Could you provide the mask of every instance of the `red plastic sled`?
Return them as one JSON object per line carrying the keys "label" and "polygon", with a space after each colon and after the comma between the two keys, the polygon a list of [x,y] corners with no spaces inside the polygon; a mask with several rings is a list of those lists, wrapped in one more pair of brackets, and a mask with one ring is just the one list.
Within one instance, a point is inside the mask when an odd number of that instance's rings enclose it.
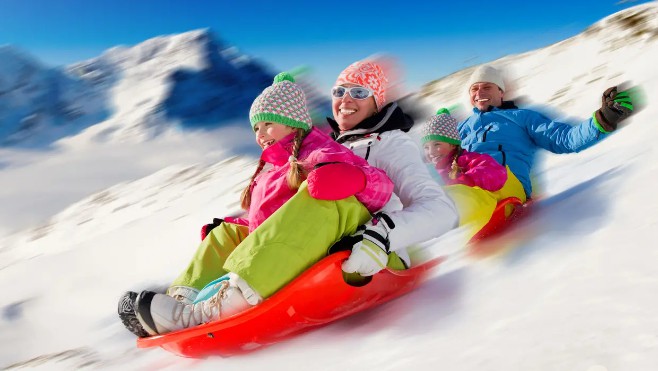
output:
{"label": "red plastic sled", "polygon": [[198,358],[213,355],[227,356],[244,353],[278,342],[314,328],[381,304],[410,292],[425,280],[433,268],[444,259],[440,257],[404,271],[385,270],[373,276],[370,282],[360,287],[351,286],[344,282],[340,264],[349,256],[349,252],[343,251],[328,256],[314,265],[278,292],[260,304],[234,316],[214,322],[163,335],[137,339],[137,346],[143,348],[159,346],[180,356]]}
{"label": "red plastic sled", "polygon": [[[468,247],[468,253],[471,257],[480,258],[485,258],[494,256],[518,245],[519,238],[523,236],[526,231],[521,231],[521,233],[515,233],[512,239],[503,240],[496,237],[503,237],[503,232],[507,230],[510,226],[529,215],[532,210],[531,206],[534,200],[523,203],[517,198],[512,197],[503,200],[499,202],[488,224],[483,227],[469,242]],[[505,209],[508,207],[513,207],[511,214],[506,216]]]}
{"label": "red plastic sled", "polygon": [[[510,197],[502,200],[498,203],[494,211],[490,220],[476,235],[471,238],[470,242],[473,243],[480,241],[486,238],[491,237],[500,233],[507,229],[511,224],[527,214],[532,200],[524,204],[519,198],[514,197]],[[509,216],[505,216],[505,210],[508,206],[513,208]]]}

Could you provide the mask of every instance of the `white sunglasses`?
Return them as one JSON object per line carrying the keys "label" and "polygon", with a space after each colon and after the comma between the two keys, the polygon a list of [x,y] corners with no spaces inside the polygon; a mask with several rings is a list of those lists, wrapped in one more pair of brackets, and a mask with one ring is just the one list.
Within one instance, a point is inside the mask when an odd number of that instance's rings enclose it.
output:
{"label": "white sunglasses", "polygon": [[353,87],[336,86],[332,88],[331,93],[334,98],[341,99],[345,96],[346,93],[350,95],[354,99],[359,100],[363,100],[369,97],[374,95],[373,91],[367,88],[359,86]]}

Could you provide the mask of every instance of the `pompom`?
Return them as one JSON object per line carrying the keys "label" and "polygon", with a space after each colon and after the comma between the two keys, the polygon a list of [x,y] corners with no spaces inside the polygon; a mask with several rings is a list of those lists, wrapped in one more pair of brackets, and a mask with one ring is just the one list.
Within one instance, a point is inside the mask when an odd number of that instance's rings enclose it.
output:
{"label": "pompom", "polygon": [[278,74],[277,74],[274,79],[273,84],[279,83],[285,81],[293,82],[294,84],[295,80],[294,78],[290,73],[286,72],[282,72]]}

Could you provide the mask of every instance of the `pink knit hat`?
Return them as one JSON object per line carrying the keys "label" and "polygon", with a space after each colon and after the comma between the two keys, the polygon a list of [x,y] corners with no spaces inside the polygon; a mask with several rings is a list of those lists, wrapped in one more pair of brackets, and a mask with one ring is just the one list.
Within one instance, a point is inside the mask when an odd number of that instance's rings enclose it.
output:
{"label": "pink knit hat", "polygon": [[352,64],[340,73],[336,81],[335,85],[340,85],[350,83],[365,87],[373,91],[377,108],[380,109],[386,104],[386,92],[388,85],[388,80],[384,73],[383,68],[377,63],[370,61],[359,61]]}

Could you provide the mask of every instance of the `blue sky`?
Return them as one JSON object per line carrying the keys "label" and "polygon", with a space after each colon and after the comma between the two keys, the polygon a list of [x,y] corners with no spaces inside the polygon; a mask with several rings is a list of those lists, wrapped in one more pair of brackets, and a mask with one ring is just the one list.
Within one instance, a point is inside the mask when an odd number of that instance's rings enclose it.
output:
{"label": "blue sky", "polygon": [[583,31],[587,26],[612,13],[647,1],[592,0],[582,1],[555,0],[546,2],[518,1],[387,1],[322,1],[180,0],[0,0],[0,44],[17,45],[47,65],[66,64],[97,56],[110,47],[118,45],[134,45],[154,36],[184,32],[201,28],[210,28],[228,44],[237,46],[245,53],[259,58],[276,70],[283,70],[302,65],[310,66],[324,88],[330,86],[336,75],[351,62],[376,53],[387,53],[395,56],[403,67],[407,84],[411,89],[431,80],[472,65],[549,45]]}

